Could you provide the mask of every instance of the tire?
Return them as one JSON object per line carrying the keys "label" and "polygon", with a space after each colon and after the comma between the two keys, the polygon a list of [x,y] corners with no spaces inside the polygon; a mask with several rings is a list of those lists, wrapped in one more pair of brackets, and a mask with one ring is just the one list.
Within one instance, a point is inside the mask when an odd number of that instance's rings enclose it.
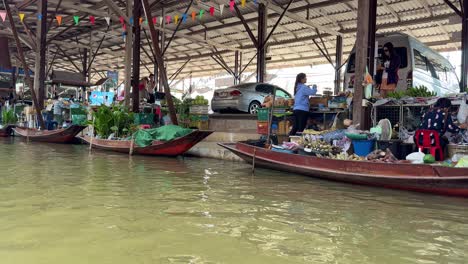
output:
{"label": "tire", "polygon": [[257,114],[257,109],[260,108],[261,108],[261,106],[260,102],[256,101],[254,101],[250,103],[249,106],[248,110],[249,114]]}

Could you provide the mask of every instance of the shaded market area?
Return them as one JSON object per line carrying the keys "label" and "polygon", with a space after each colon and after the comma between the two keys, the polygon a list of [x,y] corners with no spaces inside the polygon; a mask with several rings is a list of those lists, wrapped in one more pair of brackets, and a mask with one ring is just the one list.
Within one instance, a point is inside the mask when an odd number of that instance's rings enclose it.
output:
{"label": "shaded market area", "polygon": [[[468,229],[462,223],[464,202],[468,195],[468,0],[110,0],[2,0],[0,7],[0,157],[7,169],[0,173],[0,199],[6,204],[0,208],[8,217],[0,222],[19,234],[0,243],[0,248],[23,248],[21,252],[0,251],[14,264],[39,257],[45,263],[52,263],[49,255],[61,232],[77,238],[68,240],[52,254],[82,254],[77,249],[86,248],[96,261],[103,258],[125,262],[131,259],[162,263],[244,262],[243,254],[250,259],[246,263],[296,263],[325,262],[380,263],[390,256],[402,261],[433,263],[448,262],[461,263],[466,257],[463,238]],[[409,211],[439,197],[448,207],[442,209],[436,202],[417,218],[395,217],[395,212]],[[46,221],[57,215],[57,233],[52,232],[48,246],[36,246],[45,242],[40,234],[33,243],[31,237],[50,228]],[[108,251],[127,250],[113,257],[93,247],[111,241]],[[371,246],[388,240],[388,251]],[[80,234],[68,231],[72,225],[84,231]],[[369,218],[389,224],[384,228]],[[35,228],[21,229],[37,220]],[[322,206],[331,199],[331,211]],[[321,246],[323,253],[310,253]],[[213,250],[213,245],[220,245],[221,251]],[[54,203],[59,196],[64,203]],[[150,245],[157,249],[153,255]],[[24,209],[32,201],[32,208]]]}

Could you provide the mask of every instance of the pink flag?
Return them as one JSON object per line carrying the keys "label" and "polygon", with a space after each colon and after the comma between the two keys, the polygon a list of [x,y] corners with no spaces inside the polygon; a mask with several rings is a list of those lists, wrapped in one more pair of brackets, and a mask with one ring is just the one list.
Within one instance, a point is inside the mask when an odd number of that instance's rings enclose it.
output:
{"label": "pink flag", "polygon": [[234,11],[234,9],[235,1],[233,0],[231,0],[229,4],[230,6],[230,10],[233,11]]}
{"label": "pink flag", "polygon": [[90,21],[92,25],[95,25],[95,17],[93,16],[89,16]]}
{"label": "pink flag", "polygon": [[166,16],[166,20],[167,24],[170,24],[171,20],[171,16]]}
{"label": "pink flag", "polygon": [[211,16],[214,16],[215,8],[214,7],[210,7],[209,11]]}
{"label": "pink flag", "polygon": [[6,18],[6,11],[2,10],[1,12],[0,10],[0,17],[1,17],[3,22],[5,22]]}
{"label": "pink flag", "polygon": [[157,17],[153,17],[152,20],[154,25],[158,24],[157,23]]}

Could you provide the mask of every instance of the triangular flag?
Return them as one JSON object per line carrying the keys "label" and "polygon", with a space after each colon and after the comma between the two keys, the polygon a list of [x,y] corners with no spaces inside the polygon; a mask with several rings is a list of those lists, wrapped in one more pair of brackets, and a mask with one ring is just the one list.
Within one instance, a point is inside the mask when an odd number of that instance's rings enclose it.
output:
{"label": "triangular flag", "polygon": [[25,21],[24,20],[25,14],[23,13],[19,13],[19,17],[21,22]]}
{"label": "triangular flag", "polygon": [[187,20],[187,15],[185,12],[182,17],[182,21],[184,24]]}
{"label": "triangular flag", "polygon": [[241,6],[244,7],[245,7],[246,3],[246,0],[241,0]]}
{"label": "triangular flag", "polygon": [[106,23],[107,21],[108,26],[110,26],[111,22],[111,18],[109,17],[105,17]]}
{"label": "triangular flag", "polygon": [[153,17],[152,20],[154,25],[158,24],[157,23],[157,17]]}
{"label": "triangular flag", "polygon": [[59,26],[61,25],[62,21],[62,16],[57,15],[56,17],[57,23]]}
{"label": "triangular flag", "polygon": [[224,4],[220,4],[220,13],[222,16],[224,8]]}
{"label": "triangular flag", "polygon": [[146,18],[144,22],[147,26],[148,24],[148,20]]}
{"label": "triangular flag", "polygon": [[159,17],[159,22],[160,28],[163,24],[163,17],[161,17],[163,16]]}
{"label": "triangular flag", "polygon": [[74,21],[77,26],[79,23],[79,21],[80,17],[78,16],[73,16]]}
{"label": "triangular flag", "polygon": [[40,22],[42,19],[42,14],[37,14],[37,17]]}
{"label": "triangular flag", "polygon": [[210,7],[209,11],[211,16],[214,16],[215,8],[214,7]]}
{"label": "triangular flag", "polygon": [[122,36],[124,41],[126,40],[126,32],[122,32]]}
{"label": "triangular flag", "polygon": [[2,10],[1,12],[0,10],[0,17],[1,17],[3,22],[5,22],[6,18],[6,11]]}
{"label": "triangular flag", "polygon": [[124,24],[125,20],[123,16],[120,16],[119,19],[121,24]]}
{"label": "triangular flag", "polygon": [[166,16],[166,23],[169,24],[170,24],[171,20],[171,16]]}
{"label": "triangular flag", "polygon": [[205,10],[201,9],[199,15],[200,21],[202,19],[203,15],[205,12]]}
{"label": "triangular flag", "polygon": [[194,21],[196,17],[196,13],[194,10],[191,15],[192,19],[192,21]]}
{"label": "triangular flag", "polygon": [[231,0],[229,4],[230,6],[230,10],[233,11],[234,11],[234,9],[235,1],[233,0]]}
{"label": "triangular flag", "polygon": [[127,30],[126,25],[126,24],[121,25],[123,26],[123,30],[126,31]]}
{"label": "triangular flag", "polygon": [[95,17],[93,16],[89,16],[90,21],[92,25],[95,25]]}
{"label": "triangular flag", "polygon": [[179,19],[179,15],[175,15],[174,18],[175,24],[177,24]]}
{"label": "triangular flag", "polygon": [[140,26],[143,22],[143,18],[141,16],[139,19],[139,24]]}
{"label": "triangular flag", "polygon": [[131,26],[135,25],[134,24],[134,18],[132,17],[130,17],[129,20]]}

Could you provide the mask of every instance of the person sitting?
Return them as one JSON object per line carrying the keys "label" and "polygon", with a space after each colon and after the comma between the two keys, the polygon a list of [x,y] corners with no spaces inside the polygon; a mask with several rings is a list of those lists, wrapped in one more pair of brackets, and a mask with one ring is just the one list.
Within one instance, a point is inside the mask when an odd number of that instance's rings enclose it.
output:
{"label": "person sitting", "polygon": [[[444,151],[448,143],[448,139],[444,136],[446,132],[456,133],[460,132],[460,129],[466,129],[467,125],[466,123],[459,126],[455,125],[452,119],[451,112],[450,110],[452,105],[450,100],[447,98],[440,98],[432,108],[422,116],[422,122],[419,127],[420,130],[431,130],[437,132],[439,135],[440,141],[440,145]],[[422,145],[422,142],[418,142],[414,141],[419,145]],[[422,138],[419,139],[422,141]]]}

